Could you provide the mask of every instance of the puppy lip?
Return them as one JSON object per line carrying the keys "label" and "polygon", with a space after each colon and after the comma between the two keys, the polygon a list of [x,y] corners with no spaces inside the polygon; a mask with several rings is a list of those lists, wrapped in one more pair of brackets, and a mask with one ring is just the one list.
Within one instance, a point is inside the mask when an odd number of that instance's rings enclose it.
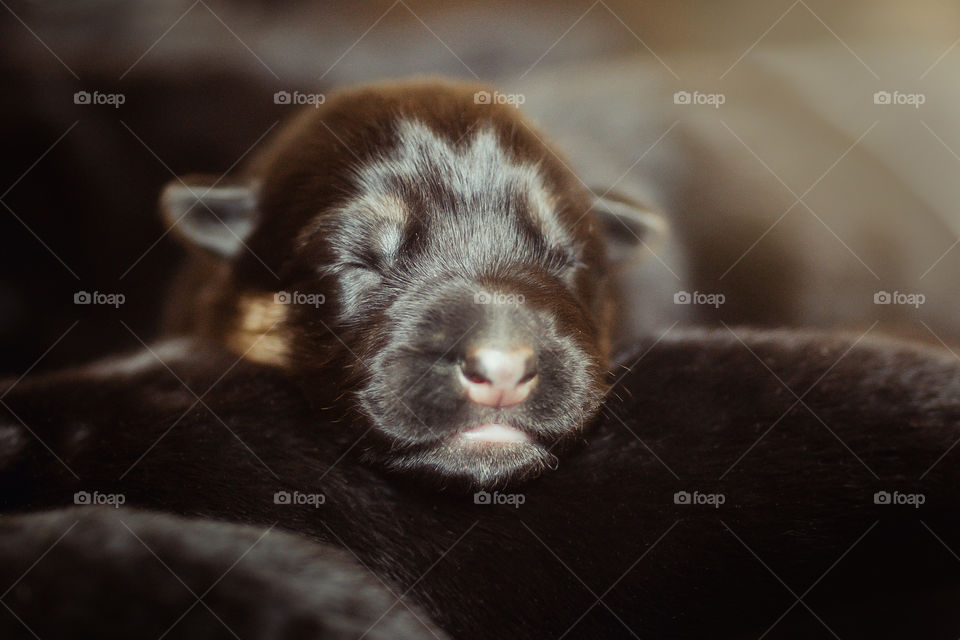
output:
{"label": "puppy lip", "polygon": [[486,423],[475,427],[473,427],[464,431],[459,434],[459,439],[475,442],[506,443],[528,443],[532,442],[531,438],[524,432],[512,426],[500,423]]}

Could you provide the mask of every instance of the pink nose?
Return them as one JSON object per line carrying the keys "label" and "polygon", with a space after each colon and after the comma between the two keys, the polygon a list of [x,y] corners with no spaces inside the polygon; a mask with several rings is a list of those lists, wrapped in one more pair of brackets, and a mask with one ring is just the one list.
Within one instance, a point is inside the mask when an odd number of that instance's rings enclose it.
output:
{"label": "pink nose", "polygon": [[525,400],[534,384],[537,374],[536,356],[530,347],[523,347],[512,349],[481,347],[470,352],[461,368],[462,380],[467,391],[467,396],[475,403],[499,408],[515,405]]}

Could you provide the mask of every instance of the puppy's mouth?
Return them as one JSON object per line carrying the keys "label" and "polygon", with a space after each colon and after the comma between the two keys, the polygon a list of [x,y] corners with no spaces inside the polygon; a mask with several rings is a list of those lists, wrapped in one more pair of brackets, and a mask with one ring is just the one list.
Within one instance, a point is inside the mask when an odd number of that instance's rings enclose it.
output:
{"label": "puppy's mouth", "polygon": [[546,440],[524,425],[499,420],[474,422],[444,437],[411,446],[397,446],[395,441],[387,450],[370,449],[367,453],[369,459],[377,461],[393,471],[415,476],[441,488],[467,487],[478,488],[501,486],[513,481],[521,481],[538,476],[548,469],[557,468],[557,458],[552,449],[557,440],[552,438]]}
{"label": "puppy's mouth", "polygon": [[527,433],[511,425],[498,422],[491,422],[469,428],[461,432],[454,437],[457,442],[467,445],[481,445],[486,444],[490,445],[523,444],[531,443],[532,439]]}

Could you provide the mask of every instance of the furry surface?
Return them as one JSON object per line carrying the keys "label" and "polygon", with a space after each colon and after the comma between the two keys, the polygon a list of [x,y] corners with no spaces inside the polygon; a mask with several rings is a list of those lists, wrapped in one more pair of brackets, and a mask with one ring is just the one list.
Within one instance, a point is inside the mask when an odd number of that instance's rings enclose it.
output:
{"label": "furry surface", "polygon": [[0,520],[0,576],[6,608],[0,616],[0,636],[8,640],[23,638],[185,638],[189,639],[238,638],[257,640],[294,638],[343,639],[441,638],[441,633],[426,622],[426,616],[412,607],[394,606],[395,591],[358,563],[348,552],[316,544],[270,528],[242,526],[106,507],[80,507]]}
{"label": "furry surface", "polygon": [[[80,370],[20,381],[3,400],[0,495],[7,512],[70,504],[76,491],[123,494],[127,505],[289,529],[323,542],[346,546],[385,579],[392,580],[454,638],[738,637],[853,638],[952,637],[960,626],[960,565],[952,550],[960,549],[955,441],[960,437],[960,363],[948,353],[887,341],[790,333],[721,332],[680,332],[655,344],[641,345],[580,449],[560,456],[558,469],[532,482],[478,495],[453,490],[430,492],[358,460],[367,446],[350,422],[334,422],[311,410],[296,387],[275,371],[196,344],[184,358],[108,378]],[[923,497],[923,505],[876,503],[875,493]],[[277,503],[278,490],[300,497]]]}

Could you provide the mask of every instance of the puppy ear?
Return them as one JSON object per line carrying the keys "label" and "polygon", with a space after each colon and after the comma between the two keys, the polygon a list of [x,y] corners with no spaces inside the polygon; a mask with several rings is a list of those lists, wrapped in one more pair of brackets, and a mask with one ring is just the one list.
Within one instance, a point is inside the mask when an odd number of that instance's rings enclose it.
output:
{"label": "puppy ear", "polygon": [[669,224],[665,218],[644,205],[622,194],[609,192],[602,195],[596,195],[593,207],[594,216],[600,227],[600,231],[606,245],[610,261],[616,263],[638,259],[648,250],[656,251],[664,242],[670,231]]}
{"label": "puppy ear", "polygon": [[688,289],[688,264],[687,253],[682,243],[675,233],[667,217],[634,200],[619,194],[607,193],[596,197],[594,208],[594,218],[599,224],[611,269],[611,285],[616,303],[613,337],[614,353],[634,353],[636,342],[646,339],[677,321],[687,320],[692,307],[674,304],[676,293]]}
{"label": "puppy ear", "polygon": [[259,217],[257,190],[255,186],[242,182],[220,182],[214,176],[192,175],[168,183],[161,194],[160,207],[164,223],[183,240],[216,256],[227,258],[233,257],[239,252],[254,229]]}

